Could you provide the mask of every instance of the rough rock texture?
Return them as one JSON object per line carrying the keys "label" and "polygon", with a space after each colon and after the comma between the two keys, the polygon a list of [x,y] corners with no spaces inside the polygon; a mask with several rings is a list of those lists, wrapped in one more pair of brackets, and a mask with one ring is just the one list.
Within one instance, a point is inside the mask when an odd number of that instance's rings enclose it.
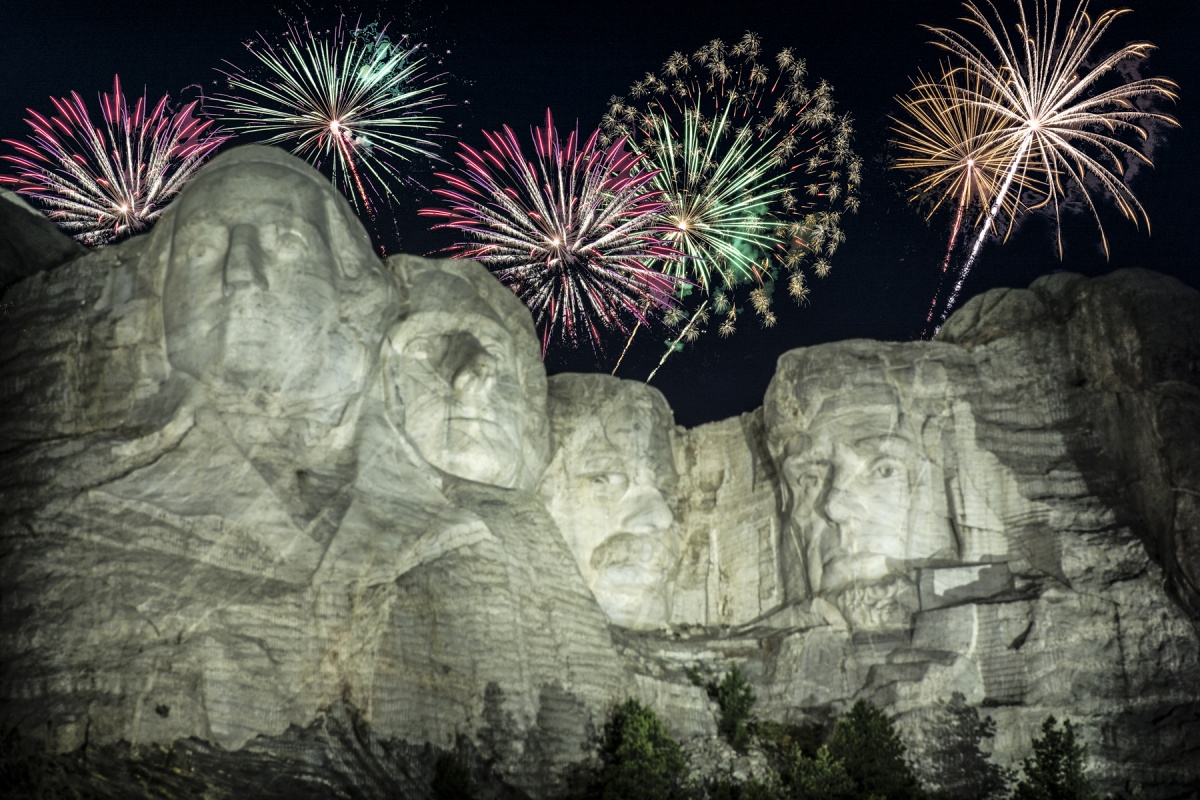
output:
{"label": "rough rock texture", "polygon": [[[1063,274],[1039,280],[1030,290],[992,292],[967,303],[933,343],[844,342],[794,351],[783,356],[761,413],[690,430],[682,439],[694,491],[686,497],[685,531],[699,520],[712,527],[709,567],[689,579],[724,601],[692,621],[735,628],[694,630],[665,647],[661,638],[629,640],[630,647],[661,669],[699,663],[713,676],[731,662],[753,665],[762,715],[788,721],[819,720],[862,696],[890,710],[924,761],[937,750],[939,723],[955,694],[998,723],[995,761],[1016,767],[1046,715],[1075,719],[1089,744],[1092,775],[1109,791],[1142,785],[1149,796],[1178,796],[1200,782],[1200,669],[1194,616],[1194,502],[1200,491],[1195,464],[1200,396],[1200,295],[1171,279],[1148,272],[1123,271],[1093,281]],[[768,547],[770,494],[757,483],[773,480],[777,494],[779,545]],[[777,553],[776,569],[756,567],[747,554]],[[737,537],[758,538],[758,547],[728,546]],[[724,519],[747,519],[745,528],[708,523]],[[731,480],[741,480],[740,491],[721,494]],[[686,600],[690,591],[677,582],[675,596]]]}
{"label": "rough rock texture", "polygon": [[[545,458],[545,383],[528,314],[478,266],[398,257],[385,266],[373,255],[364,232],[326,180],[296,159],[265,148],[242,148],[212,161],[150,234],[31,277],[10,289],[0,344],[5,379],[0,387],[1,582],[5,587],[1,684],[4,722],[46,737],[60,750],[123,740],[138,744],[196,737],[229,750],[310,722],[320,709],[342,700],[354,705],[378,737],[448,748],[467,732],[511,783],[539,792],[557,784],[565,766],[577,760],[608,707],[635,689],[618,661],[605,616],[581,579],[565,542],[534,492],[465,481],[430,462],[404,433],[406,406],[419,399],[400,373],[408,358],[425,358],[431,380],[444,381],[442,415],[459,423],[481,380],[533,393],[480,414],[503,427],[515,406],[536,438],[525,451]],[[475,308],[505,302],[486,348],[471,332],[429,322],[421,355],[404,350],[388,332],[413,328],[468,305],[473,284],[487,289]],[[521,463],[520,452],[495,453],[492,438],[476,437],[481,456]],[[421,303],[406,301],[411,285],[423,287]]]}
{"label": "rough rock texture", "polygon": [[680,540],[675,514],[666,499],[675,495],[678,478],[672,444],[675,432],[671,411],[662,395],[651,387],[602,375],[565,374],[549,379],[549,407],[556,454],[541,483],[541,495],[573,553],[589,588],[612,621],[627,628],[650,629],[664,625],[670,617],[675,570],[680,559]]}
{"label": "rough rock texture", "polygon": [[84,248],[62,232],[44,216],[28,206],[20,197],[4,189],[0,189],[0,290],[30,275],[59,266],[86,253]]}
{"label": "rough rock texture", "polygon": [[149,234],[27,276],[4,292],[0,338],[0,724],[61,751],[165,747],[222,774],[298,775],[295,792],[327,784],[346,796],[425,795],[438,753],[463,752],[494,792],[551,796],[588,751],[613,704],[632,694],[657,710],[695,758],[731,776],[762,767],[715,755],[716,707],[693,678],[717,678],[736,662],[753,681],[761,719],[822,725],[863,697],[894,715],[920,765],[935,765],[950,730],[990,715],[999,724],[990,745],[999,764],[1017,765],[1047,714],[1074,719],[1089,747],[1091,772],[1106,793],[1142,786],[1147,797],[1180,797],[1200,782],[1200,548],[1197,544],[1200,489],[1200,295],[1156,273],[1125,271],[1094,280],[1061,274],[969,301],[930,343],[843,342],[786,353],[761,410],[685,432],[656,391],[605,376],[543,376],[530,317],[478,265],[398,257],[380,263],[343,200],[304,163],[266,148],[241,148],[212,161]]}

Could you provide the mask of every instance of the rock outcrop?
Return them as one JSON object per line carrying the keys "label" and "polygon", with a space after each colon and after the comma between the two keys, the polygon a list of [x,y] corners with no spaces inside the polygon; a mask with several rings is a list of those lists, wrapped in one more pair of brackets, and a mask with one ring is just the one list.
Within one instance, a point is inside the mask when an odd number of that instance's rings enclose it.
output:
{"label": "rock outcrop", "polygon": [[1015,766],[1047,714],[1075,719],[1089,747],[1091,773],[1106,792],[1142,786],[1146,797],[1177,797],[1200,781],[1200,467],[1200,294],[1158,274],[1125,270],[1096,280],[1061,274],[973,299],[948,321],[936,342],[841,342],[786,353],[760,410],[684,431],[656,390],[604,376],[544,376],[531,322],[516,299],[475,264],[396,257],[381,263],[343,200],[303,162],[266,148],[239,148],[206,166],[149,235],[32,272],[4,292],[0,332],[0,586],[0,725],[64,751],[161,745],[214,769],[302,772],[313,786],[363,784],[360,797],[424,792],[438,752],[455,750],[512,792],[551,797],[591,747],[611,707],[632,694],[655,708],[692,753],[711,753],[717,710],[694,678],[719,676],[735,663],[752,679],[761,719],[822,724],[864,697],[894,716],[918,765],[932,763],[953,726],[990,716],[998,723],[992,758]]}
{"label": "rock outcrop", "polygon": [[52,269],[87,253],[83,247],[61,232],[54,223],[33,209],[17,195],[0,188],[0,291],[24,278],[42,271]]}

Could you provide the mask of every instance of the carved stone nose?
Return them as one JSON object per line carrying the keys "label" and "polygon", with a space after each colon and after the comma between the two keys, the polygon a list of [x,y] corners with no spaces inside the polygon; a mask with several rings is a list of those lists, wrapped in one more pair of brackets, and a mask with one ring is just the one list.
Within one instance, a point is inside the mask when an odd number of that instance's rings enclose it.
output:
{"label": "carved stone nose", "polygon": [[226,294],[254,285],[265,291],[269,289],[269,282],[263,269],[264,255],[259,241],[257,229],[253,225],[243,224],[234,227],[230,232],[228,248],[225,259],[223,275],[223,287]]}
{"label": "carved stone nose", "polygon": [[669,529],[675,519],[662,494],[655,488],[635,485],[629,489],[620,502],[620,530],[624,532],[643,534],[657,533]]}
{"label": "carved stone nose", "polygon": [[453,385],[456,392],[461,393],[479,393],[489,391],[494,383],[495,375],[495,368],[486,352],[480,349],[474,349],[456,371],[453,378]]}
{"label": "carved stone nose", "polygon": [[823,502],[825,514],[832,522],[842,523],[849,521],[853,516],[854,502],[844,490],[831,486],[827,491]]}

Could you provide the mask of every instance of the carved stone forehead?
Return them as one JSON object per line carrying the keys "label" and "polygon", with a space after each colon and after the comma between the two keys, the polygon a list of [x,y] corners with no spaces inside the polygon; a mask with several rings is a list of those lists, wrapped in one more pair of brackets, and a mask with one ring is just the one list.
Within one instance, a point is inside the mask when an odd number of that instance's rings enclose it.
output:
{"label": "carved stone forehead", "polygon": [[793,436],[814,434],[817,428],[837,425],[839,418],[850,427],[867,418],[894,416],[896,427],[922,425],[924,419],[945,414],[956,397],[961,397],[970,378],[960,350],[953,346],[927,342],[889,343],[859,340],[790,351],[779,358],[777,370],[763,401],[768,438],[777,444]]}
{"label": "carved stone forehead", "polygon": [[577,455],[592,452],[602,447],[614,448],[626,454],[650,458],[674,470],[670,438],[674,425],[673,415],[666,400],[658,390],[640,383],[599,374],[564,374],[549,378],[548,407],[555,458],[559,459],[565,454]]}
{"label": "carved stone forehead", "polygon": [[627,383],[623,391],[617,393],[601,408],[595,419],[599,422],[595,444],[601,446],[605,445],[628,458],[638,459],[654,467],[661,481],[673,482],[676,478],[670,435],[673,428],[673,416],[664,398],[655,390],[638,383]]}
{"label": "carved stone forehead", "polygon": [[437,314],[463,317],[473,316],[487,318],[511,333],[521,354],[532,353],[540,364],[540,351],[530,313],[520,300],[483,267],[473,261],[450,259],[429,259],[407,255],[398,255],[389,259],[388,264],[409,289],[405,315]]}
{"label": "carved stone forehead", "polygon": [[242,223],[257,224],[260,220],[262,207],[277,207],[299,219],[316,224],[324,229],[332,222],[325,206],[324,188],[305,175],[286,166],[275,163],[257,163],[250,169],[227,168],[200,174],[179,198],[178,224],[182,226],[198,215],[210,218],[214,221],[229,224]]}
{"label": "carved stone forehead", "polygon": [[544,423],[546,380],[537,338],[530,314],[522,302],[482,266],[473,261],[452,259],[429,259],[407,255],[398,255],[388,259],[388,265],[406,289],[406,302],[399,322],[392,333],[400,338],[421,333],[438,333],[457,330],[504,334],[511,339],[522,385],[530,402]]}
{"label": "carved stone forehead", "polygon": [[[238,191],[227,195],[225,199],[232,206],[247,206],[242,193],[267,194],[273,191],[272,182],[279,179],[299,181],[311,185],[313,191],[301,197],[287,196],[277,198],[281,204],[312,204],[312,198],[325,197],[337,208],[337,221],[355,228],[356,237],[370,249],[369,238],[346,201],[325,176],[304,161],[278,148],[255,145],[246,145],[231,149],[210,161],[189,183],[181,194],[180,200],[184,201],[199,189],[225,185],[238,186]],[[208,202],[222,202],[220,197]]]}

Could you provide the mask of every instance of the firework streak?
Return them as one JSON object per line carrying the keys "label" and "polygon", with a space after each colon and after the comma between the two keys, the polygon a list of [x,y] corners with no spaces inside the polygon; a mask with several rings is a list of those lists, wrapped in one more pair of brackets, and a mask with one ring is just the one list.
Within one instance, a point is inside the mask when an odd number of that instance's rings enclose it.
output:
{"label": "firework streak", "polygon": [[149,227],[208,156],[230,137],[213,127],[212,121],[195,117],[196,101],[173,113],[169,111],[167,95],[149,110],[145,94],[130,108],[121,90],[119,76],[114,76],[113,93],[100,96],[104,129],[92,123],[85,101],[76,93],[61,99],[51,98],[57,113],[49,119],[29,109],[30,118],[25,121],[34,129],[30,142],[3,140],[19,153],[1,157],[18,168],[16,176],[0,176],[0,182],[50,208],[48,216],[82,243],[91,246],[105,244]]}
{"label": "firework streak", "polygon": [[652,183],[668,203],[669,241],[687,256],[662,268],[691,282],[701,290],[698,313],[676,313],[669,321],[684,324],[667,353],[696,338],[711,309],[724,316],[718,329],[721,335],[732,334],[739,309],[732,296],[737,287],[750,285],[749,299],[765,327],[776,323],[770,304],[776,281],[786,274],[788,292],[801,303],[810,295],[803,267],[822,277],[829,272],[831,255],[843,240],[841,213],[855,210],[862,163],[850,150],[850,119],[834,114],[831,86],[822,81],[813,89],[805,86],[806,65],[789,50],[780,52],[772,65],[762,58],[760,38],[750,32],[732,47],[716,39],[689,56],[675,52],[658,74],[651,73],[633,85],[629,100],[615,97],[603,122],[606,136],[628,135],[634,148],[657,173]]}
{"label": "firework streak", "polygon": [[448,205],[418,212],[442,221],[435,226],[464,233],[467,238],[446,249],[454,256],[482,261],[528,305],[542,334],[543,356],[554,334],[577,346],[583,332],[595,350],[602,350],[601,329],[628,330],[626,319],[644,320],[648,314],[672,307],[678,280],[650,266],[655,262],[674,263],[681,253],[663,240],[668,230],[662,221],[666,203],[651,185],[658,171],[639,168],[643,157],[629,153],[622,138],[601,147],[598,130],[581,143],[578,128],[561,141],[548,109],[544,127],[533,130],[535,159],[527,159],[515,134],[506,126],[499,132],[484,132],[489,148],[481,152],[462,144],[459,156],[464,166],[460,173],[438,173],[448,186],[434,190]]}
{"label": "firework streak", "polygon": [[[1062,1],[1032,0],[1030,17],[1024,0],[1017,0],[1019,19],[1011,34],[993,5],[988,2],[989,16],[972,2],[965,3],[969,22],[982,33],[986,46],[981,48],[964,35],[945,28],[926,27],[938,38],[935,44],[951,54],[967,78],[950,92],[988,121],[988,137],[1004,166],[991,177],[989,208],[940,318],[947,318],[980,251],[1004,210],[1015,208],[1010,192],[1019,198],[1020,209],[1052,208],[1058,229],[1058,251],[1062,258],[1060,211],[1067,190],[1072,190],[1094,217],[1106,256],[1109,245],[1092,196],[1095,190],[1110,196],[1124,217],[1150,225],[1145,211],[1125,182],[1126,161],[1152,163],[1140,149],[1120,138],[1125,135],[1141,142],[1148,138],[1145,123],[1177,124],[1172,117],[1139,107],[1138,102],[1176,99],[1176,84],[1164,78],[1127,79],[1125,67],[1146,57],[1155,47],[1148,42],[1133,42],[1100,59],[1091,54],[1107,28],[1129,9],[1107,10],[1093,20],[1088,13],[1088,0],[1081,0],[1069,18],[1062,14]],[[1100,87],[1106,76],[1117,83],[1108,89]]]}
{"label": "firework streak", "polygon": [[333,179],[359,208],[373,215],[376,202],[391,195],[389,181],[405,182],[406,177],[393,162],[425,158],[439,160],[436,133],[442,120],[431,112],[445,103],[437,76],[428,76],[420,45],[408,46],[405,38],[395,43],[375,24],[348,30],[343,17],[332,32],[322,35],[292,27],[278,46],[261,37],[246,47],[264,73],[261,78],[236,68],[226,72],[232,94],[218,95],[214,101],[218,114],[237,131],[262,137],[263,144],[290,146],[292,152],[321,169],[328,162]]}

